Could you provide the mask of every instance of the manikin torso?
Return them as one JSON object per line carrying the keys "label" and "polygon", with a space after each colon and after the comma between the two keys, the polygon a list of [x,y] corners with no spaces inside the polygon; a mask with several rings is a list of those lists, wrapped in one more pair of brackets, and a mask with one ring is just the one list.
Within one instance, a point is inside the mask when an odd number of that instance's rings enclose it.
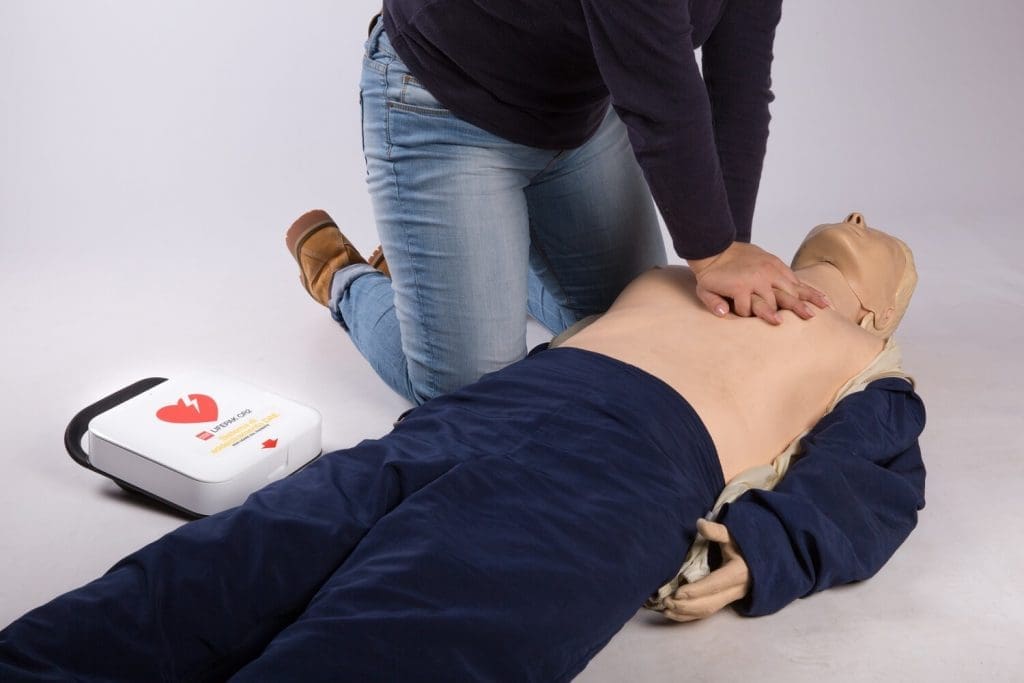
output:
{"label": "manikin torso", "polygon": [[883,348],[883,340],[869,333],[833,309],[815,309],[816,317],[804,321],[788,310],[780,310],[784,323],[775,327],[757,318],[744,318],[731,314],[718,319],[696,298],[695,277],[688,267],[672,266],[648,270],[631,283],[603,316],[559,344],[598,352],[633,365],[661,379],[685,397],[704,422],[715,445],[726,481],[749,467],[768,463],[796,437],[823,417],[827,405],[844,383],[868,365]]}

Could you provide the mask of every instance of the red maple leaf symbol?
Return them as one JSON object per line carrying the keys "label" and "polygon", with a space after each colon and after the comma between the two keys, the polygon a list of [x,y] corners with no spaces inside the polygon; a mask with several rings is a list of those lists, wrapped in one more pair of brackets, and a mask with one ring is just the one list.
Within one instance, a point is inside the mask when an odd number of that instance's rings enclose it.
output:
{"label": "red maple leaf symbol", "polygon": [[264,449],[271,449],[277,447],[278,439],[268,439],[261,444]]}

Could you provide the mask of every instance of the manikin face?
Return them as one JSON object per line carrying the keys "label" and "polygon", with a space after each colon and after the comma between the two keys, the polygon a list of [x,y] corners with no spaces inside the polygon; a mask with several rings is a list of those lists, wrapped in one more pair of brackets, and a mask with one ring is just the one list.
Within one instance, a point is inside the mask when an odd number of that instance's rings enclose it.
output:
{"label": "manikin face", "polygon": [[793,259],[792,268],[796,269],[820,262],[830,263],[842,272],[866,312],[861,326],[884,339],[890,336],[904,313],[916,283],[916,273],[911,252],[902,241],[881,231],[869,227],[861,214],[854,212],[841,223],[819,225],[809,232]]}

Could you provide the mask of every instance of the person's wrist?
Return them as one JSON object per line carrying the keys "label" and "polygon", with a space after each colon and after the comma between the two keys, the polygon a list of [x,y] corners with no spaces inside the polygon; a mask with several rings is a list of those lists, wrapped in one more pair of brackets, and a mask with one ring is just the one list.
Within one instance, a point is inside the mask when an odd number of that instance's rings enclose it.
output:
{"label": "person's wrist", "polygon": [[699,259],[687,259],[687,264],[695,274],[698,274],[714,263],[730,250],[737,243],[733,242],[723,251],[715,255]]}

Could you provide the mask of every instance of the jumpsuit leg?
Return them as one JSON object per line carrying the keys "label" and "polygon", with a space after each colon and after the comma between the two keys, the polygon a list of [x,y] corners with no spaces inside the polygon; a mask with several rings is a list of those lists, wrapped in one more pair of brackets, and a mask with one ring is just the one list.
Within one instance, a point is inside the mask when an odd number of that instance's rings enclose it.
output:
{"label": "jumpsuit leg", "polygon": [[373,526],[409,496],[461,462],[478,456],[470,447],[453,448],[423,435],[437,430],[426,405],[409,414],[397,430],[382,439],[365,441],[348,449],[324,455],[308,467],[251,495],[243,505],[185,525],[119,561],[105,575],[26,614],[0,633],[0,680],[44,679],[47,672],[58,680],[221,680],[260,653],[272,637],[304,611],[309,601]]}
{"label": "jumpsuit leg", "polygon": [[[549,418],[504,450],[458,465],[411,497],[380,521],[313,598],[307,610],[271,642],[263,654],[240,671],[232,681],[292,680],[459,681],[563,681],[572,679],[637,610],[650,593],[676,573],[695,532],[695,520],[707,511],[721,485],[720,467],[705,435],[656,447],[636,426],[636,420],[611,417],[615,400],[603,402],[604,393],[593,403],[569,399],[559,406],[546,406]],[[591,368],[599,383],[619,370],[602,361]],[[635,389],[649,401],[644,407],[657,414],[662,396]],[[687,414],[665,412],[656,419],[687,420]],[[586,395],[586,386],[569,385],[569,390]],[[557,376],[550,381],[564,385],[572,380]]]}
{"label": "jumpsuit leg", "polygon": [[223,680],[237,671],[240,680],[380,679],[569,680],[606,643],[655,588],[673,575],[694,535],[694,520],[707,510],[724,483],[711,438],[690,406],[666,384],[627,364],[581,349],[563,348],[544,351],[412,411],[391,434],[323,457],[305,470],[254,493],[242,506],[182,527],[119,562],[106,575],[25,615],[0,633],[0,680]]}

